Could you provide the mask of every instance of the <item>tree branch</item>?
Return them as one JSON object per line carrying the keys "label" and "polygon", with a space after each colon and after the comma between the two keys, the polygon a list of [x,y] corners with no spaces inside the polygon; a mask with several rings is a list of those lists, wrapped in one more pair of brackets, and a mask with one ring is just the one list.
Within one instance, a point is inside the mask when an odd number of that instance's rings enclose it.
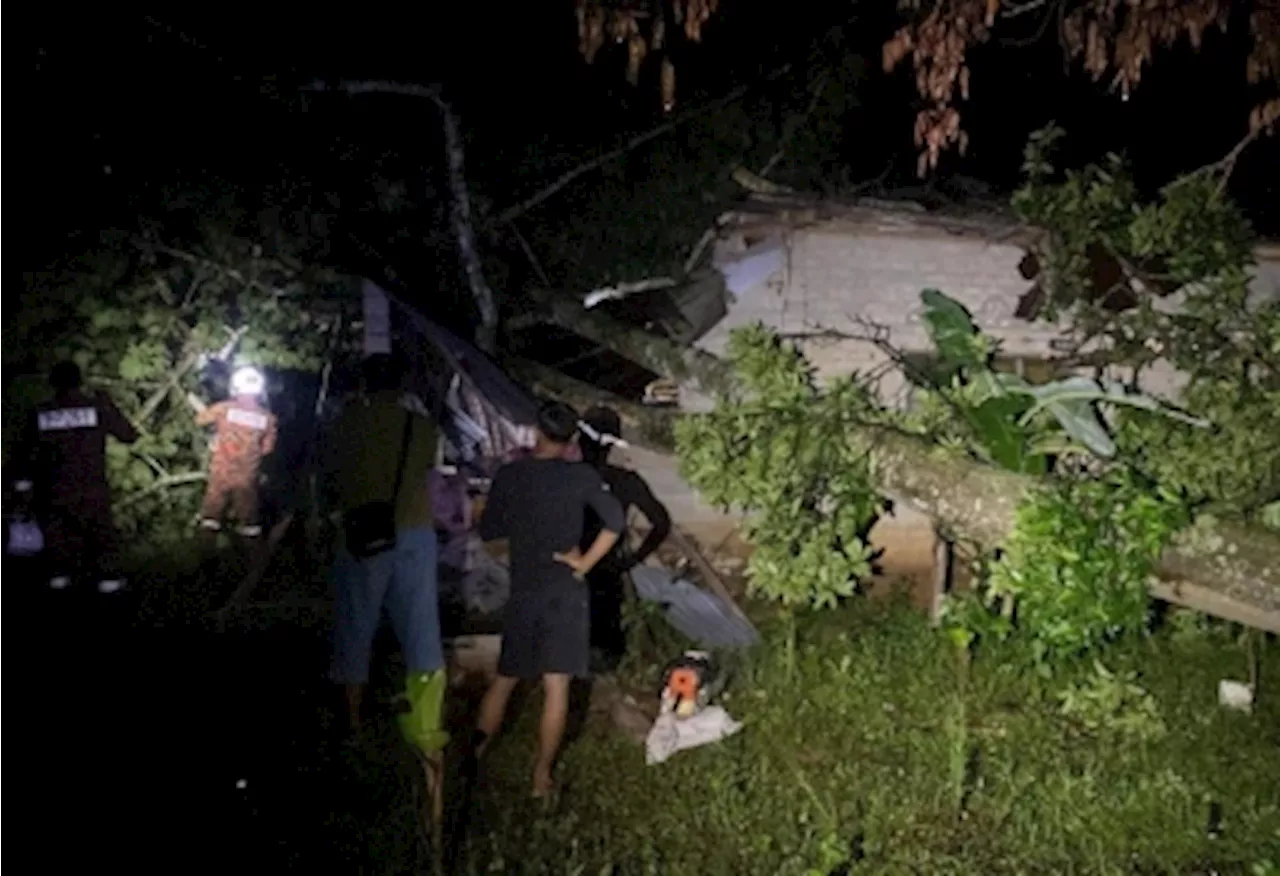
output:
{"label": "tree branch", "polygon": [[1030,0],[1020,4],[1002,4],[1000,13],[1000,17],[1004,19],[1012,19],[1036,10],[1041,8],[1057,0]]}
{"label": "tree branch", "polygon": [[[465,149],[458,120],[450,105],[442,98],[437,87],[385,81],[343,81],[335,89],[350,95],[378,93],[429,99],[441,114],[452,199],[451,212],[460,259],[481,321],[476,333],[476,345],[491,355],[496,351],[498,314],[494,293],[485,279],[476,244],[470,196],[465,177]],[[315,83],[306,90],[325,91],[329,89],[322,83]]]}
{"label": "tree branch", "polygon": [[[874,455],[876,480],[882,492],[897,503],[929,515],[939,526],[988,549],[997,548],[1012,530],[1020,503],[1044,482],[1034,477],[1001,470],[945,451],[917,437],[881,425],[850,422],[849,437],[863,441]],[[1231,522],[1206,520],[1181,535],[1162,555],[1157,570],[1162,580],[1151,585],[1154,596],[1261,629],[1280,632],[1280,537],[1264,529]],[[734,381],[726,363],[705,352],[684,348],[673,342],[624,325],[596,313],[586,314],[570,301],[552,308],[553,320],[658,373],[671,375],[696,386],[730,389]],[[670,411],[648,410],[649,418],[674,418]]]}
{"label": "tree branch", "polygon": [[1266,130],[1265,125],[1253,129],[1232,148],[1223,158],[1195,170],[1192,174],[1203,174],[1211,176],[1220,174],[1219,185],[1219,193],[1224,192],[1238,160],[1243,152]]}
{"label": "tree branch", "polygon": [[615,286],[607,286],[596,289],[586,295],[583,300],[583,308],[590,309],[608,300],[619,300],[633,294],[669,288],[677,285],[677,280],[670,277],[660,277],[631,282],[620,283]]}
{"label": "tree branch", "polygon": [[646,407],[570,377],[555,369],[527,359],[509,357],[503,361],[506,370],[536,393],[565,402],[581,412],[597,405],[607,406],[619,412],[623,433],[620,437],[632,445],[668,454],[674,451],[674,439],[672,434],[673,418],[669,410]]}
{"label": "tree branch", "polygon": [[[212,259],[168,246],[139,236],[134,242],[139,248],[149,249],[197,266],[210,268],[247,288],[252,288],[276,296],[284,294],[283,290],[266,284],[246,276],[240,271]],[[197,277],[193,281],[193,285],[186,298],[190,299],[201,278]],[[184,305],[188,302],[184,300]]]}
{"label": "tree branch", "polygon": [[146,488],[121,499],[117,506],[119,508],[129,507],[144,498],[159,491],[177,486],[199,482],[208,479],[205,472],[189,472],[159,478]]}
{"label": "tree branch", "polygon": [[165,383],[150,396],[141,409],[136,419],[136,424],[141,427],[148,421],[172,390],[178,387],[182,379],[199,360],[200,354],[199,350],[190,349],[184,356]]}
{"label": "tree branch", "polygon": [[732,375],[728,367],[716,357],[697,348],[678,345],[672,341],[610,318],[597,311],[585,311],[579,302],[543,290],[532,290],[532,297],[545,309],[550,320],[629,359],[660,375],[672,377],[694,394],[684,402],[707,410],[716,396],[732,387]]}
{"label": "tree branch", "polygon": [[[639,147],[672,131],[699,117],[719,110],[741,99],[753,89],[754,85],[738,86],[722,97],[701,106],[693,108],[628,140],[620,146],[571,169],[528,198],[498,214],[495,221],[499,223],[506,223],[522,215],[550,198],[578,178]],[[792,65],[788,64],[773,71],[764,78],[764,82],[773,81],[789,73]]]}
{"label": "tree branch", "polygon": [[784,156],[786,148],[799,130],[804,127],[817,108],[826,87],[829,76],[828,71],[824,70],[820,73],[815,82],[810,102],[798,121],[785,132],[778,147],[759,172],[758,176],[763,179],[767,178]]}

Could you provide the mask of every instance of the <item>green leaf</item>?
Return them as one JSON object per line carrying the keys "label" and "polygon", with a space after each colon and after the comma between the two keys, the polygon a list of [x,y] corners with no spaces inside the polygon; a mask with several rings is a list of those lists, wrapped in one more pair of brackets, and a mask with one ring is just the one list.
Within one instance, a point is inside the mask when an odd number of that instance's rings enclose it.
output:
{"label": "green leaf", "polygon": [[1046,471],[1047,463],[1044,457],[1030,452],[1027,429],[1018,421],[1018,415],[1024,406],[1022,401],[1016,397],[1003,396],[991,398],[974,408],[963,408],[963,414],[973,429],[983,448],[997,464],[1012,471],[1030,474],[1040,474]]}
{"label": "green leaf", "polygon": [[[1086,401],[1075,399],[1047,401],[1041,407],[1047,407],[1070,437],[1086,447],[1095,455],[1105,460],[1115,456],[1116,446],[1111,436],[1101,421],[1095,408]],[[1021,422],[1026,422],[1028,416],[1024,415]]]}
{"label": "green leaf", "polygon": [[967,310],[958,302],[936,289],[929,288],[921,291],[921,299],[924,306],[923,317],[944,368],[952,373],[963,368],[981,365],[985,360],[974,341],[979,335],[978,329]]}
{"label": "green leaf", "polygon": [[[1122,383],[1115,381],[1100,381],[1080,375],[1040,386],[1028,386],[1021,390],[1035,398],[1035,402],[1022,417],[1024,424],[1040,410],[1064,402],[1109,403],[1147,410],[1201,428],[1206,428],[1211,424],[1206,420],[1186,414],[1146,394],[1130,392]],[[1011,391],[1020,391],[1011,386]]]}

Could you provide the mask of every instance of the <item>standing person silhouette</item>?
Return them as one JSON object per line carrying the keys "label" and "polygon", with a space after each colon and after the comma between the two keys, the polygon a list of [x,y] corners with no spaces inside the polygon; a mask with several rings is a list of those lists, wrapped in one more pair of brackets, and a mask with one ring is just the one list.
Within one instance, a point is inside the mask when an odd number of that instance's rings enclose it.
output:
{"label": "standing person silhouette", "polygon": [[[531,455],[504,465],[494,478],[479,526],[479,534],[486,542],[507,539],[510,547],[511,589],[505,610],[499,669],[481,704],[473,747],[478,758],[502,724],[509,697],[520,680],[542,680],[544,700],[533,779],[533,796],[544,797],[552,790],[552,771],[566,725],[571,680],[589,675],[589,594],[584,579],[613,548],[625,524],[620,504],[609,494],[595,468],[563,458],[578,429],[578,416],[570,406],[549,402],[538,411],[536,444]],[[579,546],[589,512],[600,518],[599,532],[584,552]]]}
{"label": "standing person silhouette", "polygon": [[[656,497],[643,477],[634,471],[609,463],[610,450],[621,438],[621,420],[616,411],[603,405],[587,410],[582,419],[591,432],[584,431],[579,438],[583,461],[597,470],[606,487],[622,506],[625,519],[633,508],[639,510],[651,527],[639,546],[631,551],[626,538],[620,539],[613,549],[587,576],[591,603],[591,647],[600,669],[613,670],[625,651],[625,636],[622,626],[623,576],[654,553],[670,534],[671,522],[667,509]],[[602,522],[595,514],[588,514],[582,545],[590,544],[600,530]]]}
{"label": "standing person silhouette", "polygon": [[434,529],[428,478],[435,456],[439,429],[418,397],[405,391],[406,365],[400,356],[376,353],[363,361],[362,392],[349,400],[327,438],[323,459],[327,493],[342,514],[343,534],[333,571],[336,591],[332,679],[343,687],[349,732],[354,739],[362,732],[362,706],[368,682],[375,636],[384,609],[399,640],[407,670],[405,693],[410,711],[402,715],[401,730],[426,754],[437,755],[449,738],[443,727],[445,679],[437,593],[438,538]]}
{"label": "standing person silhouette", "polygon": [[50,586],[60,590],[70,585],[77,574],[95,573],[99,592],[108,594],[120,591],[125,583],[120,575],[118,534],[112,517],[111,496],[106,474],[105,449],[107,435],[127,445],[138,440],[138,432],[109,397],[102,393],[83,392],[81,371],[75,363],[64,360],[53,367],[50,378],[55,398],[39,406],[28,426],[28,445],[33,458],[37,516],[45,530],[46,550],[52,564]]}

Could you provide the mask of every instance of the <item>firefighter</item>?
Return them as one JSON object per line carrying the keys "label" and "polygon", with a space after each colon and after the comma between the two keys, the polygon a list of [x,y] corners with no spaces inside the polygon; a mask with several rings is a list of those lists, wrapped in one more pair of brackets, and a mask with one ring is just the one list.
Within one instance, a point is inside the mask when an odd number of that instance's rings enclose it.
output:
{"label": "firefighter", "polygon": [[215,430],[206,492],[200,511],[200,528],[211,537],[221,530],[224,515],[229,509],[237,524],[239,534],[246,539],[255,539],[261,535],[258,476],[262,459],[271,453],[276,443],[277,419],[262,402],[266,382],[261,372],[254,368],[242,367],[233,373],[230,383],[230,399],[205,408],[197,414],[196,423],[202,426],[214,426]]}
{"label": "firefighter", "polygon": [[56,364],[49,375],[55,398],[38,406],[27,429],[36,483],[36,510],[41,523],[52,574],[48,584],[55,589],[66,589],[75,577],[90,573],[96,575],[99,593],[116,593],[124,587],[118,564],[118,536],[111,513],[111,497],[106,475],[105,440],[108,435],[125,444],[134,444],[139,433],[107,395],[83,392],[80,368],[70,361]]}

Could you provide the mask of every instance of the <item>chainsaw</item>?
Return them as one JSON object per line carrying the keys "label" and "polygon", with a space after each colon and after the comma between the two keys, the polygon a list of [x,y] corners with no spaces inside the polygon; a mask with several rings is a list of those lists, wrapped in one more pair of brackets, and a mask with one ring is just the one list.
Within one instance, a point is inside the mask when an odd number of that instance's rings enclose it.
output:
{"label": "chainsaw", "polygon": [[700,712],[724,687],[724,678],[708,652],[690,650],[669,663],[664,670],[661,697],[661,710],[663,714],[674,713],[677,718],[687,718]]}

